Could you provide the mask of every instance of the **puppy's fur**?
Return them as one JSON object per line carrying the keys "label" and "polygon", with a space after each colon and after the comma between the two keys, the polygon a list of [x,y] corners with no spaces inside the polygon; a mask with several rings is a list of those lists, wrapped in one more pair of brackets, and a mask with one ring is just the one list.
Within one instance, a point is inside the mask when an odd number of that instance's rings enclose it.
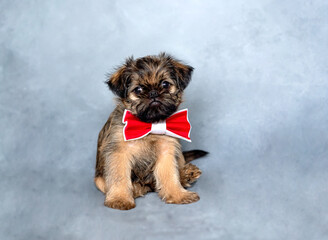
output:
{"label": "puppy's fur", "polygon": [[95,183],[99,190],[106,194],[104,205],[112,208],[127,210],[135,207],[134,199],[145,194],[150,191],[157,191],[160,197],[167,203],[185,204],[200,200],[198,194],[187,190],[183,187],[188,187],[199,178],[201,172],[196,166],[186,162],[184,155],[188,158],[188,162],[207,153],[197,150],[183,153],[178,139],[163,135],[155,135],[151,134],[141,139],[126,142],[123,138],[123,127],[122,120],[124,109],[128,109],[143,122],[157,122],[165,119],[177,110],[182,101],[183,91],[187,86],[191,79],[193,68],[180,62],[167,54],[163,53],[157,56],[148,56],[134,60],[133,58],[127,59],[124,65],[111,75],[107,83],[109,87],[118,97],[117,105],[99,134],[98,143]]}

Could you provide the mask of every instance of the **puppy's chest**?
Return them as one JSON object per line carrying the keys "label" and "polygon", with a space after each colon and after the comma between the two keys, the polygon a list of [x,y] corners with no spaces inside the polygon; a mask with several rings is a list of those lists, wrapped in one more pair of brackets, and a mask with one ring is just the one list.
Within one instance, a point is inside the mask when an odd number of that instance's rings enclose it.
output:
{"label": "puppy's chest", "polygon": [[151,134],[141,139],[127,143],[125,151],[129,151],[133,159],[132,171],[132,175],[137,178],[143,180],[141,179],[146,179],[151,178],[156,163],[159,158],[164,155],[170,155],[174,156],[177,149],[179,149],[178,141],[171,137],[160,135],[153,135]]}
{"label": "puppy's chest", "polygon": [[156,143],[154,142],[141,142],[135,144],[134,149],[132,156],[133,157],[132,174],[132,178],[142,180],[143,182],[147,182],[147,179],[151,179],[155,164],[158,157],[158,150],[156,147]]}

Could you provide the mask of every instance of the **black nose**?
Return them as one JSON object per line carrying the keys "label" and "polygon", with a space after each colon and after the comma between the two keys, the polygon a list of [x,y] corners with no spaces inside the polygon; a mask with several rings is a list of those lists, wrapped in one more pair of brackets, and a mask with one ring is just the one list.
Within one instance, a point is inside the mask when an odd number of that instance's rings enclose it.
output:
{"label": "black nose", "polygon": [[151,90],[149,93],[149,97],[151,98],[155,98],[158,97],[158,92],[155,90]]}

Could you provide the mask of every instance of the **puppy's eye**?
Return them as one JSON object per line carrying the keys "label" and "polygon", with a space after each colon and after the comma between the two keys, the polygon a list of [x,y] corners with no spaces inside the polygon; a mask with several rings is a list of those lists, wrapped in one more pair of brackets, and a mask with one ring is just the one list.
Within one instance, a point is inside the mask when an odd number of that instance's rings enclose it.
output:
{"label": "puppy's eye", "polygon": [[168,89],[169,88],[171,84],[167,81],[163,81],[161,84],[164,89]]}
{"label": "puppy's eye", "polygon": [[143,90],[141,86],[136,87],[133,91],[137,94],[140,94],[142,91]]}

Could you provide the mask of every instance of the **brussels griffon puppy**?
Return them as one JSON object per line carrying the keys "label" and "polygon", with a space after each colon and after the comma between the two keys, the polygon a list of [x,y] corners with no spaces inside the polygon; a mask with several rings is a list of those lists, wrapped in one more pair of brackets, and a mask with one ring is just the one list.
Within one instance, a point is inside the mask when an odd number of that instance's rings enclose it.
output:
{"label": "brussels griffon puppy", "polygon": [[198,179],[201,174],[200,170],[189,162],[194,159],[203,156],[206,152],[198,150],[183,152],[178,139],[170,136],[150,134],[137,140],[125,141],[123,134],[124,125],[122,121],[125,110],[129,110],[133,115],[143,122],[150,123],[156,123],[166,119],[176,112],[182,101],[183,92],[191,79],[193,68],[175,59],[169,55],[163,53],[156,56],[148,56],[138,59],[128,58],[123,66],[119,67],[109,78],[107,82],[110,89],[118,96],[117,105],[99,134],[95,177],[94,181],[98,189],[105,194],[105,206],[117,209],[126,210],[136,207],[134,199],[152,191],[157,191],[159,195],[166,203],[183,204],[195,202],[199,200],[198,194],[185,189]]}

